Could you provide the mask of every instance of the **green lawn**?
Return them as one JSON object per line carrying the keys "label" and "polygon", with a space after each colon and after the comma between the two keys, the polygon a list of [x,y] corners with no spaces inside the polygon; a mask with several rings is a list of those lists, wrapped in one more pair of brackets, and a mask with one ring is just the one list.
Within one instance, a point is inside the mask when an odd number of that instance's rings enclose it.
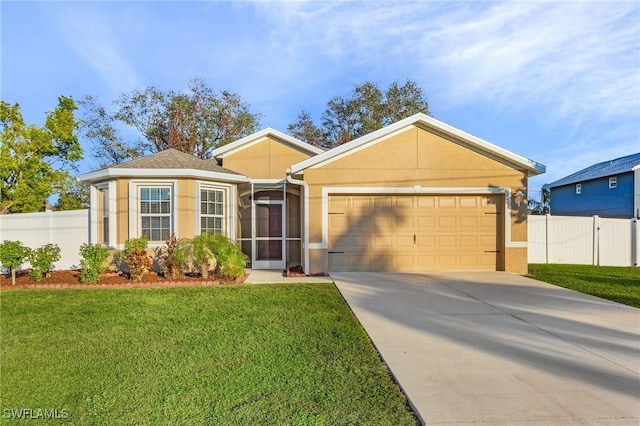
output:
{"label": "green lawn", "polygon": [[529,264],[529,277],[542,281],[628,305],[640,308],[640,267],[612,267],[581,265],[541,264]]}
{"label": "green lawn", "polygon": [[30,409],[29,416],[36,416],[39,410],[57,410],[58,415],[76,424],[237,424],[286,425],[379,424],[396,425],[417,424],[414,416],[365,333],[334,286],[330,284],[281,285],[104,290],[39,290],[5,291],[0,294],[0,422],[8,420],[10,410]]}

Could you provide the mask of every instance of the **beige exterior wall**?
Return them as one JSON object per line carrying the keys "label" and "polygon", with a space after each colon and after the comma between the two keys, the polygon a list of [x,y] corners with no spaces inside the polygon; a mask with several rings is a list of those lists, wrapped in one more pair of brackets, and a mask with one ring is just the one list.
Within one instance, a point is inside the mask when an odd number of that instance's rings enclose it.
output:
{"label": "beige exterior wall", "polygon": [[116,198],[117,224],[117,239],[116,244],[124,244],[125,240],[129,237],[129,197],[128,193],[129,191],[128,187],[129,179],[117,179],[116,189],[117,193]]}
{"label": "beige exterior wall", "polygon": [[[363,149],[316,168],[304,170],[304,179],[309,185],[309,220],[311,244],[322,242],[322,221],[323,187],[364,187],[413,188],[415,184],[428,189],[441,188],[445,191],[452,188],[497,188],[526,193],[527,180],[526,173],[421,128],[411,127],[405,131],[368,145]],[[527,242],[526,203],[516,211],[511,211],[510,230],[505,230],[512,242]],[[526,271],[526,248],[517,247],[504,250],[504,270],[518,272]],[[328,267],[326,256],[321,254],[322,250],[311,250],[310,273],[326,272]]]}
{"label": "beige exterior wall", "polygon": [[239,151],[224,157],[222,161],[222,166],[253,179],[284,179],[286,176],[286,171],[291,165],[304,160],[310,157],[310,155],[300,150],[285,144],[272,137],[269,137],[253,145],[247,147]]}
{"label": "beige exterior wall", "polygon": [[198,202],[197,187],[197,182],[193,179],[178,179],[177,190],[177,217],[175,221],[177,229],[177,236],[184,238],[193,238],[196,234],[196,216],[198,207],[196,203]]}
{"label": "beige exterior wall", "polygon": [[[138,235],[130,235],[130,210],[136,206],[129,206],[129,182],[139,182],[145,186],[153,185],[155,181],[160,185],[166,185],[168,181],[175,183],[175,190],[178,197],[173,199],[176,204],[177,215],[174,219],[175,226],[179,237],[192,238],[196,235],[197,229],[196,216],[198,212],[198,182],[206,182],[206,181],[187,178],[169,179],[154,179],[134,178],[128,179],[125,178],[117,180],[116,188],[117,234],[117,239],[116,244],[121,245],[129,238],[140,236]],[[210,182],[215,186],[216,182]]]}

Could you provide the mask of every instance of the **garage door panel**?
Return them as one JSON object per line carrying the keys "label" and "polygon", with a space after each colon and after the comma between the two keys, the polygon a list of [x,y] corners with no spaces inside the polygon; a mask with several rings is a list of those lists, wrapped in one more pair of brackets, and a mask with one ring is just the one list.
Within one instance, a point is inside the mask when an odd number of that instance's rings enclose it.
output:
{"label": "garage door panel", "polygon": [[434,217],[423,216],[419,216],[417,217],[416,218],[416,228],[421,229],[435,228],[436,224],[436,218]]}
{"label": "garage door panel", "polygon": [[448,248],[455,247],[457,246],[456,242],[457,238],[457,236],[453,235],[444,235],[437,237],[437,243],[438,247],[447,249]]}
{"label": "garage door panel", "polygon": [[459,237],[459,245],[462,247],[477,247],[478,245],[478,237],[474,235],[463,235]]}
{"label": "garage door panel", "polygon": [[416,238],[416,245],[420,248],[432,248],[436,246],[436,237],[432,235],[426,236],[428,235],[417,235]]}
{"label": "garage door panel", "polygon": [[359,228],[368,231],[370,230],[373,224],[373,218],[369,216],[358,215],[357,217],[351,217],[349,220],[349,226],[351,229],[355,228]]}
{"label": "garage door panel", "polygon": [[413,248],[414,244],[414,240],[413,235],[397,235],[399,236],[395,236],[395,244],[394,246],[398,248]]}
{"label": "garage door panel", "polygon": [[446,269],[496,269],[497,257],[498,197],[457,195],[453,196],[381,195],[372,196],[356,195],[330,196],[329,204],[335,214],[329,217],[329,250],[341,253],[329,254],[329,267],[331,271],[395,270],[400,271]]}
{"label": "garage door panel", "polygon": [[429,209],[435,207],[435,197],[417,197],[416,200],[416,206],[419,208],[425,208]]}
{"label": "garage door panel", "polygon": [[332,228],[348,229],[349,223],[348,217],[341,215],[330,215],[329,218],[329,226]]}
{"label": "garage door panel", "polygon": [[416,222],[414,217],[405,215],[397,214],[396,216],[392,217],[394,229],[407,232],[411,231],[415,228]]}
{"label": "garage door panel", "polygon": [[387,248],[391,249],[394,248],[393,241],[393,236],[389,235],[390,236],[375,236],[374,234],[373,239],[373,247],[376,248]]}
{"label": "garage door panel", "polygon": [[456,206],[456,197],[439,197],[437,201],[437,203],[438,207],[442,209],[445,208],[455,208]]}
{"label": "garage door panel", "polygon": [[456,217],[446,216],[439,216],[437,221],[439,229],[440,228],[455,228],[456,226]]}
{"label": "garage door panel", "polygon": [[459,226],[462,228],[477,228],[479,223],[479,218],[474,216],[463,216],[459,218]]}
{"label": "garage door panel", "polygon": [[360,236],[356,235],[356,236],[351,237],[350,241],[349,248],[362,249],[372,248],[371,247],[371,240],[369,236]]}
{"label": "garage door panel", "polygon": [[395,258],[395,265],[396,269],[403,269],[412,268],[415,262],[414,257],[413,255],[396,255]]}
{"label": "garage door panel", "polygon": [[478,206],[478,201],[476,197],[466,197],[460,199],[459,206],[462,208],[477,208]]}

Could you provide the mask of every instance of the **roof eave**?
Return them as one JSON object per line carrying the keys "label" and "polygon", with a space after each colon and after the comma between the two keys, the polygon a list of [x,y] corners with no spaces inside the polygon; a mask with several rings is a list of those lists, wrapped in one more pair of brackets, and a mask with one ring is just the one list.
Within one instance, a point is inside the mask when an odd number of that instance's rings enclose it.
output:
{"label": "roof eave", "polygon": [[246,176],[242,175],[194,169],[149,169],[127,168],[108,168],[80,175],[78,179],[83,182],[94,183],[120,177],[135,178],[135,177],[144,178],[174,178],[181,177],[196,178],[239,183],[248,182],[249,180]]}

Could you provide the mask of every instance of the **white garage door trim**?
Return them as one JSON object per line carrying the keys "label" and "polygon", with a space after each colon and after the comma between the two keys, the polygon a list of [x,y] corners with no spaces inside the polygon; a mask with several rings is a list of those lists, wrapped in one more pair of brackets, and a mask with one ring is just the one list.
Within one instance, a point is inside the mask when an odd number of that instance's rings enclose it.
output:
{"label": "white garage door trim", "polygon": [[409,187],[322,187],[322,241],[319,243],[309,243],[308,249],[328,249],[329,233],[329,196],[332,194],[358,194],[362,195],[373,194],[402,194],[425,195],[433,194],[458,195],[497,195],[504,194],[505,204],[504,211],[508,213],[504,215],[505,219],[504,227],[505,239],[505,247],[514,248],[527,248],[527,242],[517,241],[511,241],[511,210],[510,206],[511,192],[510,188],[464,187],[424,187],[418,185]]}

